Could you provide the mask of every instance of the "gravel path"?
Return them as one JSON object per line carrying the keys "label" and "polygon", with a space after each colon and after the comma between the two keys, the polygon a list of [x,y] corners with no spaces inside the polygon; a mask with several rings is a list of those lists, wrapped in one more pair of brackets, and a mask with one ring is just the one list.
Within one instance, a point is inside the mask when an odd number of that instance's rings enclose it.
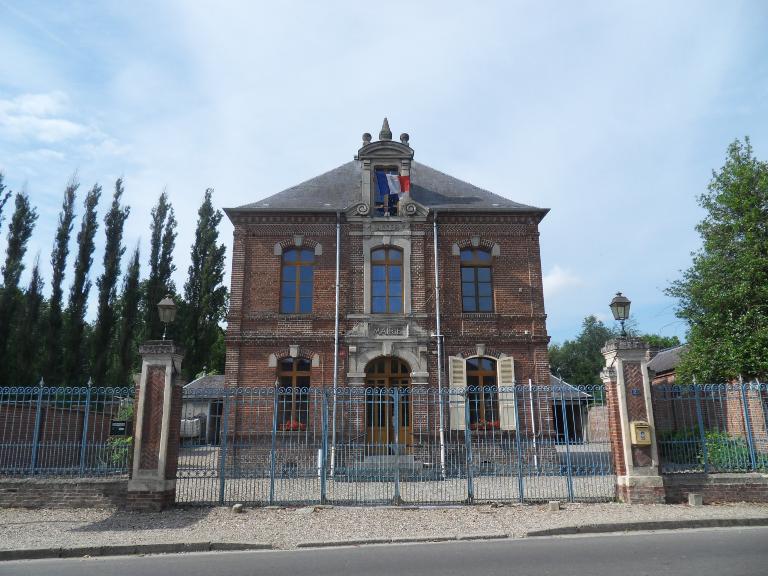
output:
{"label": "gravel path", "polygon": [[697,508],[680,505],[630,505],[612,503],[608,504],[569,504],[557,512],[550,512],[542,505],[471,506],[436,508],[355,508],[349,507],[263,508],[246,508],[245,513],[235,514],[228,508],[179,508],[161,513],[136,513],[106,509],[41,510],[0,509],[0,549],[16,549],[175,542],[265,542],[282,549],[293,548],[301,541],[327,541],[366,538],[451,536],[496,533],[505,533],[513,537],[523,537],[531,530],[598,523],[709,518],[768,518],[768,504],[743,504],[713,505]]}

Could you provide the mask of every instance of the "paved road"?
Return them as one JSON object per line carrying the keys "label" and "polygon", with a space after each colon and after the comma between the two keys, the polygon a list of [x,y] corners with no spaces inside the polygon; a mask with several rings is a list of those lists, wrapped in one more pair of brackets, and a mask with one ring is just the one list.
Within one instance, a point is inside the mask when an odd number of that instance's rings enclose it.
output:
{"label": "paved road", "polygon": [[477,542],[374,546],[313,550],[216,553],[158,556],[0,562],[0,575],[108,576],[128,574],[134,576],[203,576],[288,574],[292,576],[388,575],[409,576],[525,575],[530,576],[558,575],[615,576],[653,575],[698,576],[758,576],[768,573],[768,528],[750,528],[625,534],[619,535]]}

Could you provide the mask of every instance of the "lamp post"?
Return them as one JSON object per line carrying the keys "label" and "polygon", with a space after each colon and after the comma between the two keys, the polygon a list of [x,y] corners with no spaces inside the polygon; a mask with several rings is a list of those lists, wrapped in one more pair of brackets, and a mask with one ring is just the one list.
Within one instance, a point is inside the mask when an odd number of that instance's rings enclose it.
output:
{"label": "lamp post", "polygon": [[167,325],[174,321],[176,313],[176,306],[170,295],[168,295],[157,304],[160,319],[164,324],[164,330],[162,339],[166,340]]}
{"label": "lamp post", "polygon": [[627,297],[623,296],[621,292],[617,292],[616,296],[612,300],[609,306],[612,312],[614,319],[620,322],[621,326],[621,336],[626,338],[625,325],[625,321],[628,319],[631,302]]}

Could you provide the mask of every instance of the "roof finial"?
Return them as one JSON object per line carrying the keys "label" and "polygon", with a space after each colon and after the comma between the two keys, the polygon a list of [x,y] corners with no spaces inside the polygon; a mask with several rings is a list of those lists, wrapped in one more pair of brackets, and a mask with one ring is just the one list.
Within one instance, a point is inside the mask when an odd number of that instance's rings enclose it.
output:
{"label": "roof finial", "polygon": [[392,140],[392,133],[389,126],[387,118],[385,116],[383,123],[382,128],[379,135],[379,140]]}

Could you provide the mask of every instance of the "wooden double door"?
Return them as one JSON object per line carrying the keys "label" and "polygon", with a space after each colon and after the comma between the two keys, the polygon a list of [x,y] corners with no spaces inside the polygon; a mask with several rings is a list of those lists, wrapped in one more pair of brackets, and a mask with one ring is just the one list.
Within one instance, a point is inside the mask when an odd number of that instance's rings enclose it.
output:
{"label": "wooden double door", "polygon": [[412,443],[412,407],[410,391],[410,368],[407,363],[395,357],[381,357],[370,362],[366,367],[366,443],[370,445],[372,453],[391,454],[396,442],[407,449]]}

